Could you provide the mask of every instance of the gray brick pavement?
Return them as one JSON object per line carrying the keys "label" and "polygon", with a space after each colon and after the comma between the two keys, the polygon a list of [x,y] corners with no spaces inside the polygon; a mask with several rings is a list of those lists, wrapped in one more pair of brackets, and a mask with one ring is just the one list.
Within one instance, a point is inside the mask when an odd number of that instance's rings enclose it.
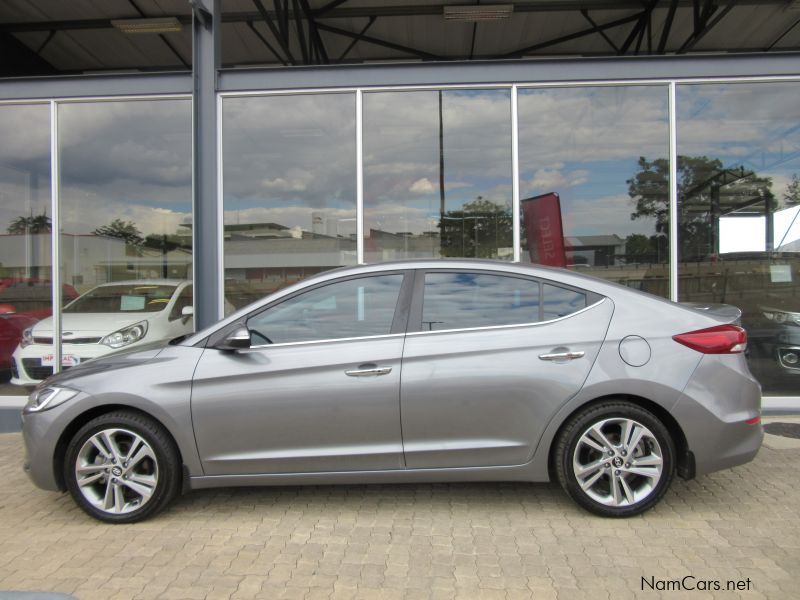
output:
{"label": "gray brick pavement", "polygon": [[[20,434],[2,434],[0,446],[0,590],[62,592],[83,600],[170,598],[180,599],[253,598],[517,599],[738,598],[800,598],[800,448],[763,448],[754,463],[687,482],[677,480],[663,502],[647,515],[627,520],[606,520],[583,513],[553,484],[467,484],[257,488],[201,491],[187,494],[163,515],[142,524],[127,526],[103,525],[84,515],[67,496],[37,490],[21,471],[22,447]],[[749,593],[642,591],[642,577],[665,581],[689,575],[699,580],[751,580]]]}

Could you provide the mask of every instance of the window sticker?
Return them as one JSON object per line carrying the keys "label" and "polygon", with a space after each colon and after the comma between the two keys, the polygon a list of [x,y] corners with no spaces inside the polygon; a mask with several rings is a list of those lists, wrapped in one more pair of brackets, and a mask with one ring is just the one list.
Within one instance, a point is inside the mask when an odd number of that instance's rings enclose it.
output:
{"label": "window sticker", "polygon": [[140,311],[144,310],[146,298],[143,296],[121,295],[120,311]]}
{"label": "window sticker", "polygon": [[791,283],[792,281],[791,265],[770,265],[770,278],[772,283]]}

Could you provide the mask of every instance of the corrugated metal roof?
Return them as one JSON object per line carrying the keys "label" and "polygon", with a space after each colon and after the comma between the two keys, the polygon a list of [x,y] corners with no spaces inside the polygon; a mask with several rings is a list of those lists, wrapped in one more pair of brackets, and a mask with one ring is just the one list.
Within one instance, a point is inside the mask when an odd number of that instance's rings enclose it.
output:
{"label": "corrugated metal roof", "polygon": [[[317,24],[324,51],[310,47],[309,18],[301,14],[302,36],[306,40],[305,57],[291,3],[284,0],[227,0],[222,4],[223,16],[222,35],[223,67],[318,63],[425,60],[455,60],[534,56],[585,56],[629,54],[795,51],[800,49],[800,2],[793,0],[718,0],[716,4],[691,0],[662,0],[651,3],[634,0],[532,0],[512,2],[515,11],[510,18],[496,21],[467,22],[449,21],[443,17],[443,6],[475,4],[467,0],[347,0],[343,2],[308,0],[313,23]],[[6,50],[0,58],[0,75],[19,74],[9,68],[24,57],[42,65],[43,72],[67,73],[118,70],[159,70],[186,69],[191,60],[191,9],[187,0],[6,0],[0,4],[0,41]],[[126,35],[111,26],[110,20],[144,17],[176,16],[185,24],[182,33]],[[264,5],[277,31],[282,29],[285,35],[275,35],[260,13],[258,4]],[[289,7],[288,20],[281,20],[282,6]],[[704,13],[706,5],[715,8]]]}

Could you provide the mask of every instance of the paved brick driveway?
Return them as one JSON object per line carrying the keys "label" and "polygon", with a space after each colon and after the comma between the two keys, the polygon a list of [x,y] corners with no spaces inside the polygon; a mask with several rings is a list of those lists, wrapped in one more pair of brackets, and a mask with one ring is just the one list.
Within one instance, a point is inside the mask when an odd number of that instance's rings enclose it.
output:
{"label": "paved brick driveway", "polygon": [[800,444],[776,439],[749,465],[689,482],[677,481],[663,503],[643,517],[620,521],[597,519],[576,508],[553,484],[489,484],[397,485],[219,490],[190,493],[159,518],[134,526],[106,526],[83,515],[67,496],[35,490],[21,470],[22,451],[20,434],[0,434],[0,589],[67,592],[78,598],[482,598],[736,598],[737,592],[689,593],[642,591],[642,577],[664,580],[690,576],[701,579],[750,581],[749,598],[800,598]]}

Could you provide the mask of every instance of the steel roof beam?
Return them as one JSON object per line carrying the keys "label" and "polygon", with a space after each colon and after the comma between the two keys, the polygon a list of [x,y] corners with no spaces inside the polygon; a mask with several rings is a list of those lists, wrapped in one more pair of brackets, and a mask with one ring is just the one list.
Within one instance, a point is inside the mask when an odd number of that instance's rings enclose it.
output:
{"label": "steel roof beam", "polygon": [[620,26],[640,19],[641,14],[635,14],[611,22],[563,36],[519,49],[501,56],[498,58],[518,58],[524,55],[568,41],[597,33],[604,30]]}
{"label": "steel roof beam", "polygon": [[444,60],[444,57],[439,56],[423,51],[398,44],[381,39],[348,31],[322,23],[318,23],[317,26],[321,31],[326,31],[354,39],[358,41],[363,41],[398,51],[417,56],[425,60]]}
{"label": "steel roof beam", "polygon": [[[273,16],[269,14],[260,0],[252,0],[258,11],[258,16],[250,20],[254,20],[263,19],[284,53],[289,63],[295,66],[297,63],[289,48],[287,41],[276,26],[273,20]],[[276,1],[276,7],[278,4]]]}
{"label": "steel roof beam", "polygon": [[733,8],[735,4],[730,4],[722,8],[709,14],[706,18],[700,30],[690,35],[684,43],[677,51],[678,54],[684,53],[693,49],[695,45],[703,39]]}
{"label": "steel roof beam", "polygon": [[358,35],[360,37],[354,37],[343,53],[339,56],[338,61],[339,62],[343,61],[352,49],[358,42],[360,38],[367,32],[376,21],[376,17],[371,17],[366,25],[361,30]]}
{"label": "steel roof beam", "polygon": [[664,54],[669,35],[671,31],[675,15],[678,5],[678,0],[671,0],[666,19],[664,23],[660,40],[657,50],[657,54]]}
{"label": "steel roof beam", "polygon": [[581,9],[581,13],[584,17],[590,24],[593,28],[597,29],[597,31],[611,47],[615,53],[619,53],[619,49],[603,30],[599,28],[598,24],[590,17],[588,10],[585,9]]}
{"label": "steel roof beam", "polygon": [[289,66],[289,62],[279,54],[275,48],[270,43],[262,33],[257,30],[253,22],[247,22],[247,25],[250,29],[275,57],[275,58],[285,66]]}

